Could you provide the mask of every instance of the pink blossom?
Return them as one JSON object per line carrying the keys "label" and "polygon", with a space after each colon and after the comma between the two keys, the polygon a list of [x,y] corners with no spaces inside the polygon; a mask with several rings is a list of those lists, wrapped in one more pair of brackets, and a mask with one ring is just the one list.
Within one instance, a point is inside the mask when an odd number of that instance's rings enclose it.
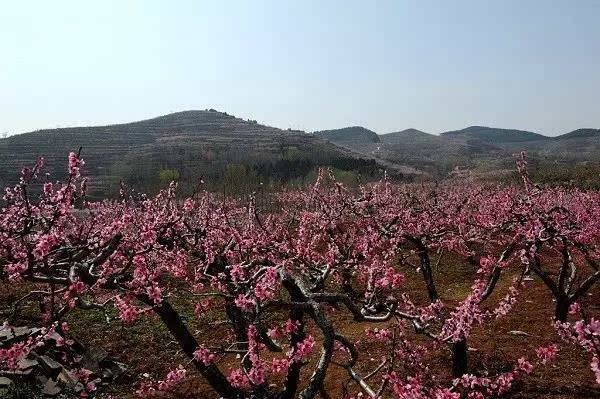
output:
{"label": "pink blossom", "polygon": [[595,375],[597,384],[600,384],[600,363],[599,358],[598,356],[594,356],[590,364],[591,368]]}
{"label": "pink blossom", "polygon": [[232,369],[227,377],[227,379],[233,387],[241,389],[247,389],[250,385],[250,381],[242,369]]}
{"label": "pink blossom", "polygon": [[272,361],[271,369],[274,373],[279,374],[287,372],[288,369],[290,365],[290,360],[286,358],[273,358]]}
{"label": "pink blossom", "polygon": [[546,364],[549,360],[550,361],[557,355],[558,351],[558,346],[554,344],[553,344],[546,347],[541,347],[537,349],[536,350],[536,354],[538,357],[542,362],[542,364]]}
{"label": "pink blossom", "polygon": [[86,289],[86,285],[81,281],[77,281],[77,282],[71,284],[70,288],[69,286],[69,291],[76,295],[80,295],[84,293]]}
{"label": "pink blossom", "polygon": [[45,257],[50,252],[53,247],[59,243],[59,240],[56,235],[52,234],[47,234],[39,237],[36,245],[33,252],[37,259],[41,259]]}
{"label": "pink blossom", "polygon": [[148,296],[156,305],[160,305],[162,301],[162,292],[160,288],[155,285],[151,287],[147,287],[146,292]]}
{"label": "pink blossom", "polygon": [[167,375],[166,379],[158,386],[161,391],[166,391],[180,381],[185,377],[186,371],[184,367],[180,365],[177,369],[170,371]]}
{"label": "pink blossom", "polygon": [[122,321],[126,324],[133,324],[137,318],[139,312],[136,307],[132,305],[125,300],[119,297],[118,296],[115,302],[115,305],[119,311],[119,315]]}
{"label": "pink blossom", "polygon": [[315,344],[316,344],[315,339],[312,335],[310,335],[302,341],[297,344],[293,357],[293,361],[299,361],[311,354],[314,350]]}
{"label": "pink blossom", "polygon": [[285,332],[289,334],[296,333],[297,333],[300,326],[300,325],[299,321],[292,321],[291,319],[287,319],[285,323]]}
{"label": "pink blossom", "polygon": [[74,152],[70,152],[68,158],[68,171],[70,176],[76,178],[80,176],[80,168],[84,165],[84,161],[80,159],[78,155]]}
{"label": "pink blossom", "polygon": [[569,307],[569,314],[574,315],[574,314],[578,314],[580,312],[581,308],[580,304],[577,302],[573,302]]}
{"label": "pink blossom", "polygon": [[183,207],[186,212],[190,213],[193,211],[195,204],[193,199],[189,198],[185,200],[184,203]]}
{"label": "pink blossom", "polygon": [[527,374],[530,374],[533,370],[534,366],[530,363],[524,358],[519,358],[518,361],[518,368]]}
{"label": "pink blossom", "polygon": [[244,311],[249,312],[253,310],[255,305],[255,304],[254,300],[248,298],[242,294],[241,294],[236,297],[235,302],[236,306],[243,310]]}
{"label": "pink blossom", "polygon": [[459,399],[460,397],[460,393],[454,392],[452,392],[448,389],[436,389],[433,398],[436,399]]}
{"label": "pink blossom", "polygon": [[216,355],[213,353],[208,349],[203,347],[199,347],[193,354],[195,360],[199,362],[201,362],[208,366],[210,364],[216,359]]}
{"label": "pink blossom", "polygon": [[278,327],[276,327],[268,330],[268,334],[271,338],[276,340],[284,337],[284,330]]}

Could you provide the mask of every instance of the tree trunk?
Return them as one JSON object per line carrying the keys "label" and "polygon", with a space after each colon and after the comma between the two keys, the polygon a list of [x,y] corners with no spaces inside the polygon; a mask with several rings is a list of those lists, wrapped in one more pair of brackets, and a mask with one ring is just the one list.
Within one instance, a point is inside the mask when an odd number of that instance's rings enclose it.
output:
{"label": "tree trunk", "polygon": [[562,322],[566,322],[568,315],[570,305],[570,301],[566,299],[558,299],[556,303],[555,312],[555,320]]}
{"label": "tree trunk", "polygon": [[[284,384],[284,388],[280,396],[281,399],[293,399],[296,395],[298,389],[301,376],[301,371],[304,364],[301,362],[293,362],[289,367]],[[293,322],[299,322],[300,325],[297,331],[291,334],[291,345],[294,349],[300,341],[305,339],[306,335],[304,329],[305,325],[304,320],[304,311],[297,309],[291,309],[289,316]],[[300,302],[304,302],[306,299],[302,292],[291,280],[287,273],[282,273],[282,283],[288,292],[292,300]]]}
{"label": "tree trunk", "polygon": [[[284,384],[284,389],[280,397],[282,399],[293,399],[299,387],[299,383],[301,375],[302,363],[300,362],[293,362],[289,367]],[[293,309],[290,312],[290,319],[294,322],[299,322],[300,324],[297,331],[291,333],[291,345],[294,349],[298,344],[298,343],[305,339],[306,335],[304,329],[303,313],[301,310]]]}
{"label": "tree trunk", "polygon": [[420,266],[426,286],[430,302],[433,303],[438,300],[438,296],[433,277],[433,273],[429,256],[427,248],[423,243],[421,239],[409,236],[405,236],[408,240],[414,244],[419,252],[419,256],[421,264]]}
{"label": "tree trunk", "polygon": [[[183,352],[190,358],[194,358],[193,354],[198,348],[198,343],[192,334],[191,334],[178,313],[165,299],[161,304],[153,307],[154,311],[158,314],[164,324],[178,343]],[[233,388],[227,379],[215,365],[206,366],[201,362],[194,361],[193,362],[195,366],[215,391],[221,396],[227,398],[239,398],[243,396],[237,389]],[[144,302],[153,306],[153,303],[148,297],[138,297]]]}
{"label": "tree trunk", "polygon": [[429,298],[432,303],[438,300],[438,296],[434,282],[433,277],[433,272],[431,268],[430,260],[427,251],[427,249],[423,247],[420,252],[421,264],[421,269],[427,289]]}
{"label": "tree trunk", "polygon": [[468,366],[467,355],[467,342],[465,338],[452,344],[452,369],[453,377],[458,378],[462,376],[467,373]]}

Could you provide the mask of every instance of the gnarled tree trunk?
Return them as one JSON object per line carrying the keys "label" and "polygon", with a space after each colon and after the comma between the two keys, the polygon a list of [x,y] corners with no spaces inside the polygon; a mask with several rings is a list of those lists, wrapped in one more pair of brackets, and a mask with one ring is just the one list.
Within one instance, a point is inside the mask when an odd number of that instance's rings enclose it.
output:
{"label": "gnarled tree trunk", "polygon": [[452,371],[453,377],[459,378],[460,377],[467,373],[468,368],[467,347],[467,342],[465,338],[452,344]]}

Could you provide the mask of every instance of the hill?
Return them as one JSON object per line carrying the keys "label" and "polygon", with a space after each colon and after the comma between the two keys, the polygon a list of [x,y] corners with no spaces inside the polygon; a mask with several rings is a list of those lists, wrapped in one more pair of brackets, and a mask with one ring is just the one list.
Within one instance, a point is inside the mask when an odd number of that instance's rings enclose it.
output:
{"label": "hill", "polygon": [[581,129],[556,137],[549,137],[533,132],[522,130],[472,126],[464,129],[445,132],[439,135],[430,134],[413,128],[380,135],[379,143],[354,141],[346,145],[357,151],[391,163],[405,165],[438,177],[444,177],[458,166],[472,170],[489,171],[511,169],[514,165],[514,154],[525,149],[540,167],[558,162],[600,162],[600,129]]}
{"label": "hill", "polygon": [[556,140],[572,139],[579,138],[585,138],[600,137],[600,129],[586,128],[580,128],[582,129],[577,129],[573,131],[556,137]]}
{"label": "hill", "polygon": [[172,178],[179,180],[184,189],[191,190],[201,178],[214,185],[233,185],[232,180],[247,185],[261,181],[284,181],[305,177],[318,165],[327,165],[346,170],[365,171],[376,169],[374,161],[360,159],[360,155],[339,147],[324,139],[298,131],[289,131],[263,125],[213,110],[180,112],[142,121],[107,126],[79,127],[43,130],[16,135],[0,140],[0,185],[16,183],[21,167],[32,163],[40,156],[45,157],[52,180],[65,177],[67,152],[83,147],[83,157],[86,161],[86,171],[91,177],[91,195],[102,196],[117,192],[119,181],[123,180],[137,189],[152,192]]}
{"label": "hill", "polygon": [[334,142],[341,142],[348,143],[346,142],[365,143],[375,143],[379,142],[379,136],[374,132],[361,126],[354,126],[352,127],[347,127],[338,129],[318,131],[313,133],[314,135],[328,140]]}
{"label": "hill", "polygon": [[520,142],[539,141],[550,140],[549,137],[536,133],[528,131],[509,129],[495,128],[480,126],[471,126],[464,129],[441,133],[441,136],[454,138],[460,136],[465,136],[475,138],[491,144],[515,143]]}
{"label": "hill", "polygon": [[442,177],[452,170],[457,166],[468,166],[476,159],[485,159],[502,151],[502,149],[496,146],[475,137],[461,135],[453,136],[440,136],[431,134],[415,129],[406,129],[404,130],[380,135],[382,145],[379,149],[380,156],[393,162],[403,163],[427,172],[432,175]]}
{"label": "hill", "polygon": [[600,129],[580,129],[552,138],[528,131],[475,126],[434,135],[413,128],[380,135],[371,130],[358,126],[307,133],[300,131],[279,129],[213,110],[179,112],[141,121],[113,125],[40,130],[0,139],[0,185],[14,184],[18,179],[20,168],[33,163],[40,155],[46,159],[51,180],[65,177],[67,153],[82,147],[87,173],[91,178],[90,189],[93,197],[114,196],[121,180],[138,190],[151,193],[175,178],[184,192],[196,190],[198,180],[204,180],[208,190],[227,191],[232,194],[251,192],[262,184],[301,183],[311,176],[316,166],[329,166],[345,172],[345,177],[356,180],[378,176],[382,168],[404,176],[445,177],[457,167],[475,171],[513,170],[515,152],[527,150],[535,164],[553,169],[556,162],[573,163],[600,162]]}
{"label": "hill", "polygon": [[377,135],[372,131],[362,127],[352,127],[318,132],[313,133],[317,136],[325,138],[344,148],[358,153],[365,157],[372,158],[388,169],[394,169],[403,174],[413,174],[443,176],[450,171],[457,165],[463,166],[469,165],[474,158],[479,158],[490,153],[498,153],[504,150],[478,138],[464,135],[450,136],[437,136],[413,128],[385,134]]}
{"label": "hill", "polygon": [[436,142],[440,140],[440,137],[432,134],[427,133],[413,128],[409,128],[401,131],[389,133],[381,134],[379,137],[380,141],[391,144],[400,144],[410,142],[419,141],[423,141]]}

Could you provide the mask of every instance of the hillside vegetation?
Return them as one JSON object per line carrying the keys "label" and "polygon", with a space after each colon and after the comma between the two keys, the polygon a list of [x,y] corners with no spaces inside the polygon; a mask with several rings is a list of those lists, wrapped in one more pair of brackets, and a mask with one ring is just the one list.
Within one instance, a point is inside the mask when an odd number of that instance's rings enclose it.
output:
{"label": "hillside vegetation", "polygon": [[184,111],[142,121],[107,126],[81,127],[41,130],[0,139],[0,184],[15,184],[19,177],[14,171],[31,164],[39,157],[45,157],[51,179],[62,179],[66,173],[63,166],[64,155],[81,147],[89,169],[91,197],[97,198],[118,195],[121,180],[135,190],[152,193],[176,179],[184,193],[191,193],[204,181],[204,188],[230,195],[247,194],[260,188],[276,189],[285,186],[303,185],[313,180],[317,166],[331,167],[340,179],[350,185],[380,177],[383,170],[405,180],[440,179],[456,175],[457,171],[494,178],[505,176],[502,172],[511,168],[515,152],[528,151],[532,161],[532,172],[552,183],[576,183],[580,181],[586,186],[600,186],[597,175],[587,171],[600,169],[600,129],[582,128],[553,138],[529,131],[476,126],[435,135],[412,128],[383,134],[358,126],[307,133],[270,127],[211,109],[202,111]]}
{"label": "hillside vegetation", "polygon": [[508,129],[493,128],[480,126],[471,126],[461,130],[445,132],[440,135],[448,137],[464,136],[476,138],[484,141],[490,143],[520,142],[524,142],[540,140],[549,140],[549,138],[540,134],[527,131]]}
{"label": "hillside vegetation", "polygon": [[[14,184],[18,178],[14,171],[31,164],[39,157],[44,157],[52,179],[65,177],[64,156],[81,147],[89,168],[91,195],[98,197],[117,194],[121,180],[140,191],[153,192],[173,179],[178,180],[184,191],[192,191],[201,180],[215,190],[228,189],[232,195],[236,190],[249,191],[260,184],[286,182],[305,178],[318,166],[323,165],[364,174],[378,173],[374,160],[364,160],[357,154],[341,148],[324,139],[296,131],[283,130],[259,124],[255,121],[245,120],[214,110],[180,112],[137,122],[107,126],[66,128],[34,131],[0,140],[0,184]],[[241,186],[235,188],[235,181]]]}
{"label": "hillside vegetation", "polygon": [[[596,165],[600,160],[600,129],[580,129],[555,137],[550,137],[529,131],[478,126],[472,126],[464,129],[445,132],[438,135],[430,134],[413,128],[395,132],[378,135],[379,141],[365,139],[365,135],[357,135],[358,127],[327,131],[327,138],[339,145],[373,158],[380,162],[384,161],[414,168],[433,178],[442,178],[451,175],[458,169],[487,174],[509,168],[513,161],[515,152],[528,151],[535,166],[533,172],[546,177],[553,182],[573,182],[581,174],[580,170]],[[556,165],[569,169],[567,173],[557,170]],[[322,131],[315,134],[322,135]]]}

